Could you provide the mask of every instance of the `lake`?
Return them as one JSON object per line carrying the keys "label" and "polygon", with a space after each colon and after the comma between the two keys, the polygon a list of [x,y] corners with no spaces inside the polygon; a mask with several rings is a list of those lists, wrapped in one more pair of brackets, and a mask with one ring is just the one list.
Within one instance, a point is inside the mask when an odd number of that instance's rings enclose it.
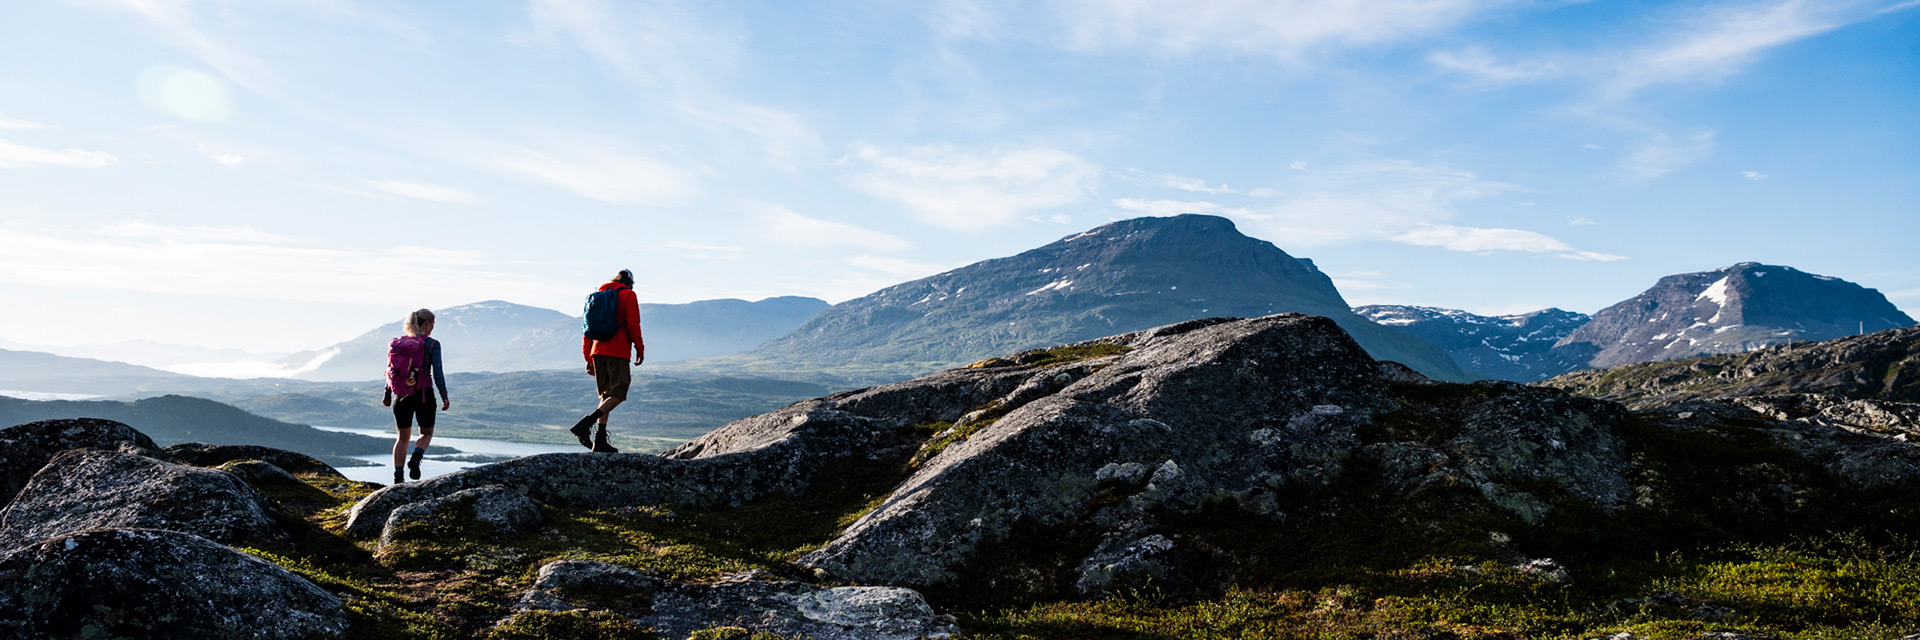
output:
{"label": "lake", "polygon": [[[444,446],[459,450],[461,455],[477,455],[519,457],[549,453],[587,453],[586,449],[577,445],[561,445],[435,435],[431,445]],[[389,484],[392,480],[391,453],[351,456],[356,459],[377,463],[378,466],[339,468],[340,473],[352,480]],[[486,463],[443,460],[437,460],[435,455],[430,454],[423,459],[421,466],[423,480]],[[314,425],[316,429],[378,437],[391,442],[395,436],[394,430],[337,427]]]}

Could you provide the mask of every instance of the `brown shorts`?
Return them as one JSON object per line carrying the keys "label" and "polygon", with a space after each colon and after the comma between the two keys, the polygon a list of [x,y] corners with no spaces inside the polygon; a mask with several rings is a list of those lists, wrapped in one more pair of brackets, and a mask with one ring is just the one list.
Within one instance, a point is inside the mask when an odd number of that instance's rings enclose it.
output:
{"label": "brown shorts", "polygon": [[595,354],[593,358],[596,386],[600,398],[612,398],[625,401],[631,384],[631,370],[628,361],[624,358]]}

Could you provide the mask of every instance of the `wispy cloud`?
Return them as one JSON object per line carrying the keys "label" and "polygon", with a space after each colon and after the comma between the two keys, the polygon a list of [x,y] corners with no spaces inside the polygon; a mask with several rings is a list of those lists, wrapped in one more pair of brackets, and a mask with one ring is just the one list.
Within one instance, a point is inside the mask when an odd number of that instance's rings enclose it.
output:
{"label": "wispy cloud", "polygon": [[895,148],[861,145],[855,148],[851,159],[858,170],[847,180],[855,189],[907,205],[923,222],[944,228],[971,231],[1011,224],[1032,212],[1080,202],[1095,191],[1101,168],[1071,153],[1047,147],[985,147],[923,146]]}
{"label": "wispy cloud", "polygon": [[1237,193],[1237,191],[1225,185],[1215,187],[1208,185],[1204,179],[1187,177],[1169,173],[1156,173],[1130,168],[1115,173],[1117,177],[1139,184],[1203,193]]}
{"label": "wispy cloud", "polygon": [[1484,179],[1472,172],[1441,165],[1427,165],[1398,160],[1378,160],[1348,164],[1295,175],[1277,206],[1259,208],[1257,215],[1247,216],[1250,223],[1288,246],[1313,246],[1365,240],[1381,240],[1421,226],[1441,223],[1452,219],[1455,206],[1462,202],[1517,191],[1516,185]]}
{"label": "wispy cloud", "polygon": [[895,282],[912,280],[947,271],[950,267],[935,264],[919,263],[892,257],[865,255],[854,255],[847,258],[847,263],[854,266],[884,273],[894,278]]}
{"label": "wispy cloud", "polygon": [[847,247],[878,251],[900,251],[912,248],[911,243],[900,237],[849,224],[811,218],[776,205],[753,205],[748,208],[756,210],[763,238],[776,243],[797,246],[830,248]]}
{"label": "wispy cloud", "polygon": [[1549,60],[1537,60],[1514,62],[1500,61],[1479,46],[1452,51],[1440,51],[1429,54],[1428,61],[1442,69],[1463,74],[1478,84],[1494,85],[1518,82],[1559,75],[1561,71],[1559,63]]}
{"label": "wispy cloud", "polygon": [[1894,5],[1878,0],[1733,0],[1712,4],[1681,5],[1626,44],[1612,45],[1584,51],[1560,50],[1514,54],[1505,60],[1479,45],[1434,52],[1427,58],[1435,67],[1467,77],[1473,84],[1498,85],[1558,78],[1582,78],[1592,83],[1606,100],[1623,100],[1654,86],[1712,83],[1737,74],[1763,57],[1766,51],[1918,4],[1911,2]]}
{"label": "wispy cloud", "polygon": [[97,230],[98,235],[118,238],[198,243],[288,244],[293,242],[290,238],[245,226],[214,227],[182,225],[160,225],[142,221],[128,221],[108,225]]}
{"label": "wispy cloud", "polygon": [[1148,200],[1132,198],[1113,199],[1114,205],[1127,210],[1157,216],[1170,216],[1189,213],[1245,217],[1257,215],[1251,209],[1227,207],[1216,203],[1203,201]]}
{"label": "wispy cloud", "polygon": [[743,247],[728,245],[715,245],[678,241],[667,241],[663,246],[676,251],[689,258],[709,260],[737,260],[744,256],[747,250]]}
{"label": "wispy cloud", "polygon": [[396,246],[368,251],[320,247],[292,241],[272,233],[245,227],[168,226],[142,222],[128,222],[86,231],[48,230],[0,227],[0,282],[48,287],[364,305],[377,304],[411,308],[420,304],[418,291],[390,286],[393,273],[407,273],[432,282],[450,299],[563,300],[571,288],[496,269],[499,259],[479,252],[420,246]]}
{"label": "wispy cloud", "polygon": [[1222,0],[1200,3],[1177,0],[1067,0],[1057,6],[1063,44],[1072,50],[1095,51],[1138,48],[1172,56],[1214,52],[1273,56],[1291,61],[1323,47],[1367,45],[1402,40],[1447,30],[1473,16],[1509,2],[1502,0],[1357,0],[1337,3],[1314,0]]}
{"label": "wispy cloud", "polygon": [[52,126],[44,124],[23,120],[8,117],[0,113],[0,130],[28,130],[47,129]]}
{"label": "wispy cloud", "polygon": [[1610,261],[1623,260],[1626,256],[1576,250],[1562,241],[1540,233],[1518,229],[1462,227],[1449,225],[1434,225],[1416,229],[1390,237],[1392,241],[1417,246],[1439,247],[1454,251],[1482,253],[1497,251],[1515,251],[1550,254],[1569,259]]}
{"label": "wispy cloud", "polygon": [[744,56],[744,37],[696,18],[698,6],[671,0],[650,0],[628,3],[610,3],[599,0],[530,0],[527,9],[536,33],[525,41],[549,46],[567,42],[591,56],[628,85],[650,92],[648,103],[660,102],[692,120],[713,125],[760,140],[769,158],[788,169],[823,155],[826,147],[810,124],[796,113],[731,97],[714,86],[717,78]]}
{"label": "wispy cloud", "polygon": [[637,152],[612,150],[601,144],[560,144],[539,148],[521,146],[483,144],[479,154],[468,159],[482,168],[530,181],[560,188],[585,198],[619,204],[661,205],[677,202],[700,191],[702,182],[695,174],[674,165]]}
{"label": "wispy cloud", "polygon": [[461,190],[447,187],[411,182],[391,180],[369,180],[362,181],[368,186],[380,192],[401,197],[452,204],[474,204],[480,201],[478,197]]}
{"label": "wispy cloud", "polygon": [[1711,155],[1715,145],[1715,131],[1702,131],[1677,137],[1663,132],[1654,134],[1648,141],[1619,161],[1617,169],[1630,178],[1638,180],[1649,180],[1667,175],[1698,163]]}
{"label": "wispy cloud", "polygon": [[22,145],[0,140],[0,169],[21,168],[40,166],[56,166],[89,168],[110,166],[119,163],[118,158],[111,153],[76,149],[47,149]]}
{"label": "wispy cloud", "polygon": [[1758,171],[1743,171],[1739,174],[1744,178],[1753,181],[1764,181],[1769,177],[1768,175]]}

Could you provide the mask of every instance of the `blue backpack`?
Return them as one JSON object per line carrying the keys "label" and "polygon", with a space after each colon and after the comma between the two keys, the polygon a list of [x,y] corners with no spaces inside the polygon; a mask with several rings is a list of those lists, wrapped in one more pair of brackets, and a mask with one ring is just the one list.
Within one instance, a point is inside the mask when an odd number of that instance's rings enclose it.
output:
{"label": "blue backpack", "polygon": [[622,288],[616,288],[596,292],[587,296],[583,311],[583,335],[592,340],[608,340],[618,333],[621,327],[619,315],[619,294]]}

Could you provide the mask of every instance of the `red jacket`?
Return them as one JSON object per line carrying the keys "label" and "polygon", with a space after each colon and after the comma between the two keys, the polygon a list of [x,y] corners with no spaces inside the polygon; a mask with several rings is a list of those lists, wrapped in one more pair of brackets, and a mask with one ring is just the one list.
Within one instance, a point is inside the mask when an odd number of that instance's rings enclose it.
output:
{"label": "red jacket", "polygon": [[600,286],[599,291],[619,289],[617,306],[621,327],[610,339],[597,341],[583,336],[582,349],[584,359],[590,362],[595,354],[625,359],[632,353],[644,360],[644,345],[642,337],[637,296],[630,287],[612,281]]}

